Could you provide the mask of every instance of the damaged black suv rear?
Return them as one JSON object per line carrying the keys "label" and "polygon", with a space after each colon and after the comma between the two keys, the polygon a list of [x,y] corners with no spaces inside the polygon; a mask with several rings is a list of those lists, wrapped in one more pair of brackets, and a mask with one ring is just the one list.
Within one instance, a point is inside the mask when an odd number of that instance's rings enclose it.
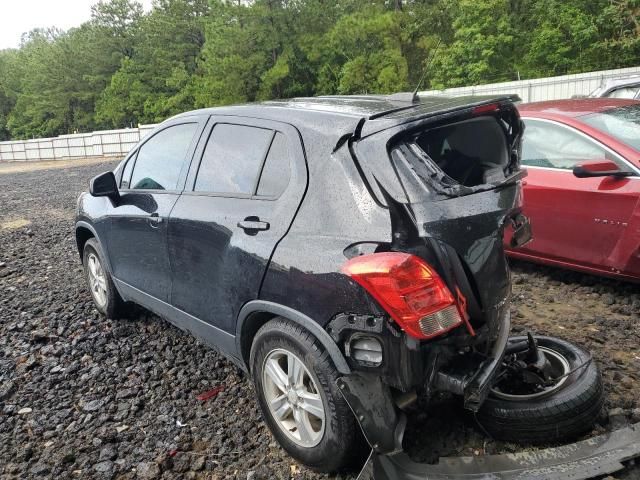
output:
{"label": "damaged black suv rear", "polygon": [[[537,435],[553,441],[588,429],[603,400],[599,374],[584,351],[546,337],[510,339],[510,276],[503,250],[503,229],[512,228],[514,246],[530,238],[528,221],[520,214],[522,172],[518,163],[522,124],[510,98],[380,96],[306,98],[194,111],[169,119],[135,147],[118,168],[93,179],[90,192],[79,199],[76,238],[96,307],[108,316],[120,315],[128,302],[137,302],[216,347],[252,375],[263,416],[277,440],[294,457],[317,470],[334,471],[344,468],[366,450],[364,440],[378,453],[400,452],[406,420],[403,409],[419,395],[428,399],[442,391],[461,396],[465,407],[482,417],[488,429],[535,440]],[[557,395],[566,395],[572,405],[564,410]]]}

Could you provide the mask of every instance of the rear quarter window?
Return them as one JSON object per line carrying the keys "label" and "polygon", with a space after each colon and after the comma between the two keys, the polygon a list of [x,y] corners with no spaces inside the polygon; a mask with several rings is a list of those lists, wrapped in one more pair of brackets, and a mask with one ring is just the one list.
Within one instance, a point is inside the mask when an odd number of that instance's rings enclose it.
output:
{"label": "rear quarter window", "polygon": [[277,132],[271,145],[263,167],[257,191],[257,195],[261,196],[276,197],[282,194],[286,188],[290,180],[291,174],[291,156],[288,144],[287,139],[282,133]]}

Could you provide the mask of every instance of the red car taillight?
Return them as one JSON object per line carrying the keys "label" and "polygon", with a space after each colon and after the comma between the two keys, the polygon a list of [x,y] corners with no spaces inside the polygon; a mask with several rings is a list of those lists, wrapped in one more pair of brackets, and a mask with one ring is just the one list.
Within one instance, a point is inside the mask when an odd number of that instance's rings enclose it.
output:
{"label": "red car taillight", "polygon": [[427,263],[417,256],[398,252],[382,252],[352,258],[343,266],[342,271],[364,287],[380,304],[406,333],[418,339],[429,339],[447,332],[463,323],[463,319],[456,300],[441,278]]}

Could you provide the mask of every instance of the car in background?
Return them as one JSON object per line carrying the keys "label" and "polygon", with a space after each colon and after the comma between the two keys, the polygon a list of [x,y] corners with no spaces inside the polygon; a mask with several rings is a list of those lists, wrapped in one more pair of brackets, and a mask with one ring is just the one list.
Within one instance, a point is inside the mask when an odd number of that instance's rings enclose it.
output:
{"label": "car in background", "polygon": [[629,78],[609,80],[592,92],[588,97],[598,98],[602,97],[611,98],[640,99],[640,76],[629,77]]}
{"label": "car in background", "polygon": [[524,183],[524,214],[531,219],[533,240],[518,249],[508,248],[508,255],[520,259],[633,281],[640,281],[640,101],[624,99],[601,98],[561,100],[518,105],[525,127],[523,136],[521,162],[529,171]]}

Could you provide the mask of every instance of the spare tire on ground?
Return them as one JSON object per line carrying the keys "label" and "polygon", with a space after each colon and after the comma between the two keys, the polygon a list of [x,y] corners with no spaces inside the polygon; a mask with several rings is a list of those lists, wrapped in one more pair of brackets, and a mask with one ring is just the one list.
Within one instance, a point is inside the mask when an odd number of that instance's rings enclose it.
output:
{"label": "spare tire on ground", "polygon": [[[592,429],[603,405],[603,387],[601,377],[596,365],[588,352],[566,341],[554,337],[535,336],[538,346],[553,366],[554,378],[560,378],[550,386],[528,392],[516,389],[510,390],[508,385],[497,382],[476,417],[481,426],[496,439],[529,444],[551,443],[572,439]],[[510,342],[525,342],[527,337],[513,337]]]}

